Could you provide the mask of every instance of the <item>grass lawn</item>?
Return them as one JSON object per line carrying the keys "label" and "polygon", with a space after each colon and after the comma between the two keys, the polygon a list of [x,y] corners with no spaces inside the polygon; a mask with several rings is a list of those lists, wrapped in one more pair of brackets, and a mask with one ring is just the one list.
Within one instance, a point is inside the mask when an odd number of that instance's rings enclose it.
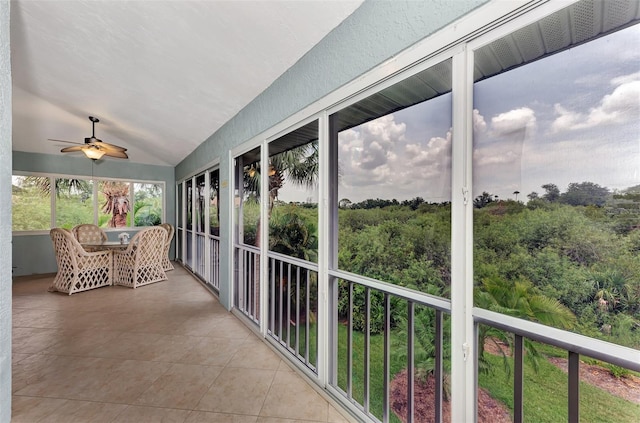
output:
{"label": "grass lawn", "polygon": [[[524,417],[525,421],[554,423],[567,420],[567,374],[542,358],[539,362],[539,370],[537,374],[525,360],[524,381]],[[623,400],[591,385],[580,383],[580,421],[585,423],[634,422],[640,422],[640,405]],[[493,365],[493,373],[488,375],[482,373],[479,378],[479,385],[488,390],[493,397],[504,403],[511,409],[513,408],[513,375],[507,376],[502,364],[502,357],[488,355],[488,359]]]}
{"label": "grass lawn", "polygon": [[[540,359],[537,374],[525,359],[524,390],[524,416],[526,421],[554,423],[567,420],[567,375],[561,370],[544,359]],[[640,406],[614,396],[600,389],[581,382],[580,389],[580,421],[584,423],[640,422]],[[384,366],[383,343],[384,339],[382,335],[372,335],[370,339],[370,381],[369,408],[371,413],[381,420],[383,407],[383,378]],[[478,383],[495,398],[502,402],[511,410],[513,406],[513,376],[506,373],[500,357],[487,354],[493,370],[491,374],[480,374]],[[359,332],[353,332],[353,346],[352,397],[362,405],[364,396],[364,335]],[[338,328],[339,345],[338,350],[338,385],[342,390],[347,391],[347,327],[341,324]],[[391,353],[390,379],[406,367],[405,355],[396,350]],[[555,355],[553,351],[542,346],[538,349],[543,353]],[[311,329],[311,346],[315,341],[315,323]],[[391,422],[400,423],[399,419],[391,412]],[[315,354],[312,348],[311,361],[315,363]],[[304,334],[301,332],[301,344],[304,344]],[[393,333],[392,337],[400,338],[397,333]],[[391,345],[403,344],[391,342]]]}

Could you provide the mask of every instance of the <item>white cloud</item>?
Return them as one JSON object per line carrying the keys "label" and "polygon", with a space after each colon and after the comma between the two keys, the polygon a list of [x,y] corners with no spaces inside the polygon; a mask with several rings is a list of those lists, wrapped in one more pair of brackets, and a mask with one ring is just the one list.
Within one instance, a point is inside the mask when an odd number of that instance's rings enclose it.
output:
{"label": "white cloud", "polygon": [[389,160],[393,160],[395,157],[393,149],[396,144],[404,141],[404,136],[406,129],[405,123],[395,123],[393,113],[364,124],[361,127],[362,151],[358,162],[360,167],[367,170],[373,170],[386,164]]}
{"label": "white cloud", "polygon": [[522,107],[494,116],[491,120],[491,131],[494,136],[500,136],[512,134],[515,132],[530,132],[534,130],[536,125],[536,119],[535,112],[531,109],[527,107]]}
{"label": "white cloud", "polygon": [[588,113],[581,113],[569,110],[558,104],[554,106],[557,117],[551,125],[551,133],[584,129],[613,124],[622,124],[636,120],[640,112],[640,72],[633,74],[614,78],[611,82],[612,85],[617,86],[612,93],[604,96],[596,107],[591,108]]}
{"label": "white cloud", "polygon": [[348,131],[339,134],[341,182],[340,195],[358,201],[367,198],[396,198],[401,200],[418,196],[434,201],[445,201],[450,198],[451,131],[443,136],[433,136],[429,138],[427,133],[423,132],[419,135],[422,139],[407,139],[407,125],[403,122],[395,120],[399,118],[391,114],[367,123]]}
{"label": "white cloud", "polygon": [[482,133],[486,131],[487,125],[484,118],[477,109],[473,109],[473,128],[474,134],[478,133]]}
{"label": "white cloud", "polygon": [[611,85],[615,86],[624,85],[622,84],[633,82],[640,81],[640,71],[632,74],[620,76],[612,79],[611,81]]}

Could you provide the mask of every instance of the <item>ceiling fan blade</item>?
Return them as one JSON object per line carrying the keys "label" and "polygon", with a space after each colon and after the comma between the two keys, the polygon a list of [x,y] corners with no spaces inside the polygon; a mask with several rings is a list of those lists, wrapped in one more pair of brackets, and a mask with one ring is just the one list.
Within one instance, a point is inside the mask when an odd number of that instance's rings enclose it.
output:
{"label": "ceiling fan blade", "polygon": [[86,148],[82,145],[77,145],[79,146],[68,147],[61,149],[61,152],[65,153],[67,152],[71,152],[82,151],[83,148]]}
{"label": "ceiling fan blade", "polygon": [[72,144],[83,145],[82,143],[74,142],[65,140],[53,139],[48,139],[48,141],[57,142],[67,143]]}
{"label": "ceiling fan blade", "polygon": [[111,150],[113,151],[102,150],[104,151],[104,155],[107,156],[118,158],[128,159],[128,155],[123,151],[119,151]]}
{"label": "ceiling fan blade", "polygon": [[89,144],[92,145],[104,150],[117,151],[127,151],[127,149],[119,146],[103,142],[94,142]]}

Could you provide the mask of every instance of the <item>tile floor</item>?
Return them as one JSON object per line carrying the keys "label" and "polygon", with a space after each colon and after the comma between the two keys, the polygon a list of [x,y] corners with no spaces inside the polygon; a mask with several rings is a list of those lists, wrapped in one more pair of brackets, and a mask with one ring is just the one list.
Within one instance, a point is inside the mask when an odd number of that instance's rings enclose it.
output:
{"label": "tile floor", "polygon": [[187,423],[222,422],[252,423],[347,422],[345,418],[244,325],[220,305],[217,299],[179,265],[168,274],[170,280],[138,288],[106,287],[69,296],[46,292],[53,275],[16,279],[13,285],[13,381],[12,422],[92,422],[183,422]]}

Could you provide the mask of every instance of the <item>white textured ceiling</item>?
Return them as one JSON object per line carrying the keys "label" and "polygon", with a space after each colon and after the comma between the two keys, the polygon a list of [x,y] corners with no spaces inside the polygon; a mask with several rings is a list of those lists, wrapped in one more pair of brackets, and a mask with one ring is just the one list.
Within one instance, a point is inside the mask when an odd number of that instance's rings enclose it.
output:
{"label": "white textured ceiling", "polygon": [[363,0],[247,1],[41,1],[19,0],[11,2],[11,44],[13,87],[13,150],[59,154],[63,144],[46,141],[50,138],[81,142],[92,133],[88,115],[99,117],[95,135],[103,141],[128,148],[131,162],[164,165],[175,165],[259,94],[359,6]]}

